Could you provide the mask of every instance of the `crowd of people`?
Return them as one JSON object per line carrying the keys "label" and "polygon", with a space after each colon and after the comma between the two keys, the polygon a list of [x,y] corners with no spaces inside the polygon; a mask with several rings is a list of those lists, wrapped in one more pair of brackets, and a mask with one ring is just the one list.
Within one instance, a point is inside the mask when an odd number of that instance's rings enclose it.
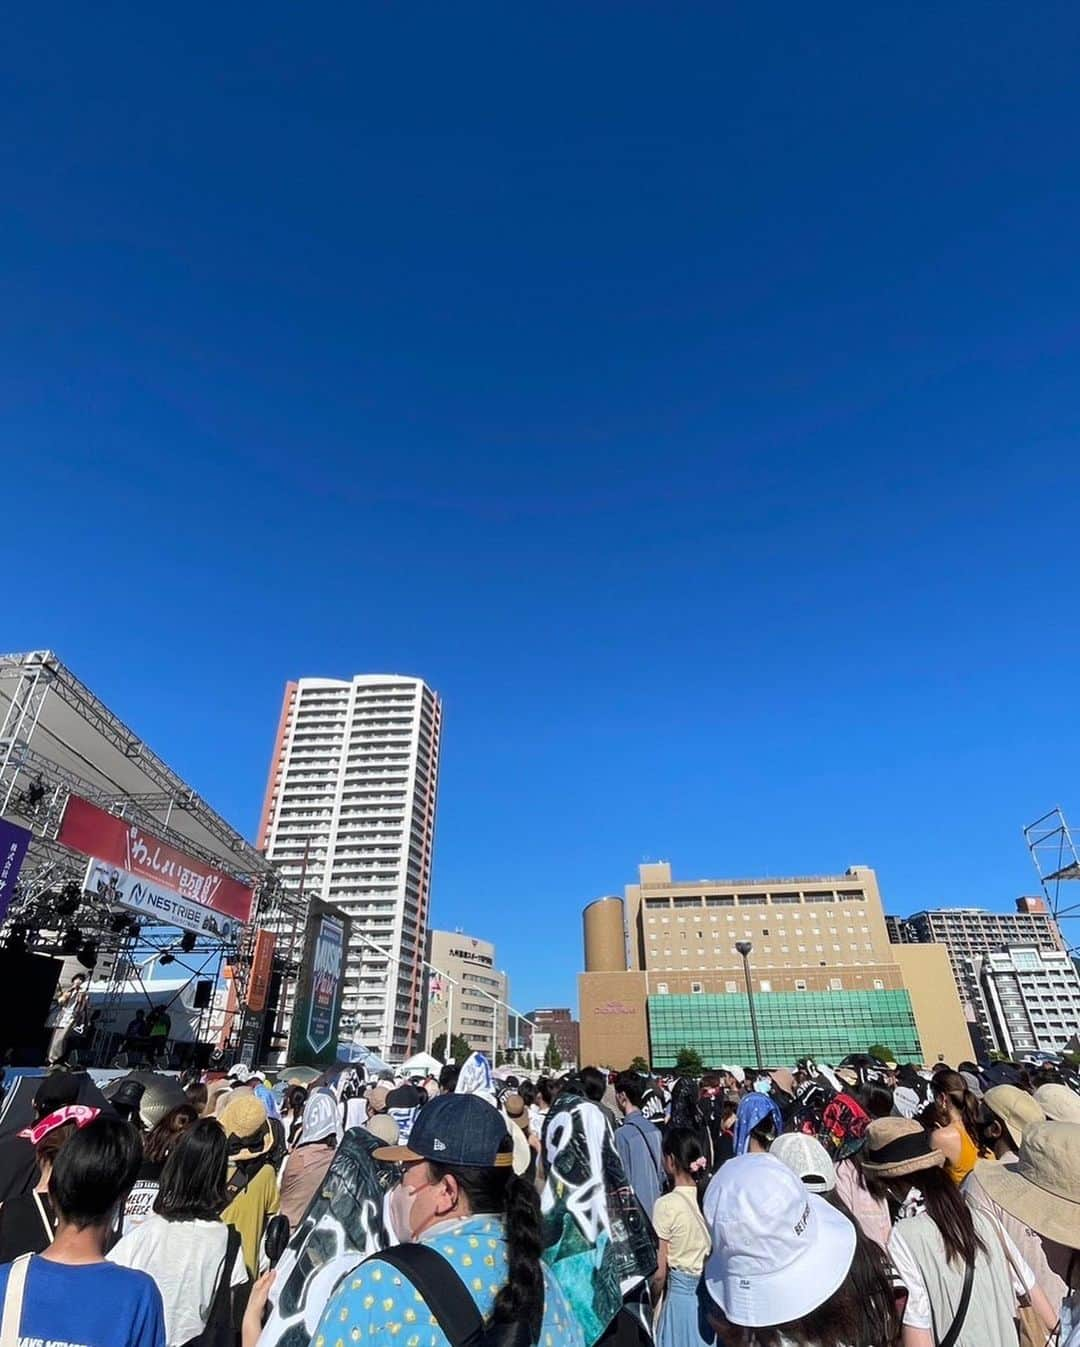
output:
{"label": "crowd of people", "polygon": [[366,1079],[348,1067],[310,1082],[285,1070],[275,1085],[244,1066],[185,1086],[168,1076],[120,1080],[102,1107],[79,1102],[78,1076],[60,1069],[42,1079],[29,1127],[0,1141],[0,1284],[3,1347],[354,1347],[375,1338],[388,1347],[702,1347],[1080,1347],[1080,1080],[1066,1071],[968,1063],[925,1070],[864,1056],[832,1068],[809,1061],[764,1072],[729,1066],[693,1079],[587,1067],[556,1079],[497,1078],[482,1055],[435,1077]]}

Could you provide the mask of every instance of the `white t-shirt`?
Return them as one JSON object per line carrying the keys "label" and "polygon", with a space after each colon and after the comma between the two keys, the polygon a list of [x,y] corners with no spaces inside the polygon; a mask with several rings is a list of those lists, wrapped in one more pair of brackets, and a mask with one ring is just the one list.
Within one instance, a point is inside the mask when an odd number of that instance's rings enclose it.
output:
{"label": "white t-shirt", "polygon": [[[933,1324],[929,1294],[919,1266],[903,1237],[903,1222],[899,1222],[894,1228],[888,1244],[888,1252],[901,1281],[908,1290],[908,1298],[903,1320],[905,1326],[933,1332]],[[1031,1291],[1035,1284],[1035,1275],[1020,1253],[1011,1237],[1001,1228],[1000,1233],[1009,1251],[1013,1266],[1023,1279],[1023,1284],[1013,1275],[1013,1289],[1017,1296]]]}
{"label": "white t-shirt", "polygon": [[[226,1250],[228,1227],[221,1222],[204,1220],[169,1221],[154,1212],[137,1228],[124,1236],[107,1256],[111,1262],[148,1273],[158,1286],[163,1302],[167,1347],[178,1347],[200,1333],[206,1324]],[[248,1280],[241,1247],[237,1252],[230,1281],[233,1288]]]}

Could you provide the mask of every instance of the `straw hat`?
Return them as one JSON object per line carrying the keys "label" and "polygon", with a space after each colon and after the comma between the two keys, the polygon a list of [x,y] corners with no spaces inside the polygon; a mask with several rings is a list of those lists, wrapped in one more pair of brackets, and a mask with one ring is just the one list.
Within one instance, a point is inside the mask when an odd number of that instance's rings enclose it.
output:
{"label": "straw hat", "polygon": [[1080,1097],[1067,1086],[1060,1083],[1049,1083],[1041,1086],[1035,1091],[1034,1099],[1040,1105],[1048,1120],[1060,1122],[1080,1123]]}
{"label": "straw hat", "polygon": [[990,1088],[983,1097],[984,1104],[1006,1129],[1015,1147],[1020,1146],[1025,1128],[1034,1123],[1045,1121],[1046,1116],[1042,1107],[1032,1096],[1012,1085],[1003,1084]]}
{"label": "straw hat", "polygon": [[260,1099],[248,1090],[234,1091],[221,1113],[218,1119],[228,1139],[230,1159],[236,1161],[259,1158],[273,1147],[273,1132],[269,1126],[266,1108]]}
{"label": "straw hat", "polygon": [[862,1166],[867,1171],[883,1178],[899,1177],[943,1165],[946,1157],[944,1153],[931,1148],[928,1134],[921,1125],[913,1120],[899,1117],[886,1117],[872,1121],[866,1131],[866,1144],[863,1154]]}
{"label": "straw hat", "polygon": [[1080,1123],[1046,1121],[1026,1127],[1017,1165],[980,1165],[979,1179],[991,1200],[1044,1237],[1074,1249],[1080,1246]]}
{"label": "straw hat", "polygon": [[523,1097],[516,1093],[510,1093],[505,1096],[503,1102],[504,1109],[510,1121],[522,1130],[527,1131],[530,1125],[530,1118]]}
{"label": "straw hat", "polygon": [[397,1122],[387,1114],[376,1114],[368,1117],[364,1125],[365,1130],[377,1138],[386,1146],[398,1146],[400,1133]]}

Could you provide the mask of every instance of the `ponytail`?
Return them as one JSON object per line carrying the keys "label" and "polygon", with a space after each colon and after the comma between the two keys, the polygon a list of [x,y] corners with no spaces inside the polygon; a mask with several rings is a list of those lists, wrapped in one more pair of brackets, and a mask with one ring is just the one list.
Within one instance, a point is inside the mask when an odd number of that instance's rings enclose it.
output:
{"label": "ponytail", "polygon": [[[939,1118],[944,1126],[950,1120],[947,1110],[949,1103],[960,1113],[962,1126],[975,1146],[980,1150],[979,1125],[980,1112],[978,1101],[959,1072],[944,1071],[938,1073],[933,1079],[933,1090]],[[942,1117],[943,1110],[946,1116]]]}
{"label": "ponytail", "polygon": [[[503,1221],[507,1260],[507,1280],[495,1296],[490,1324],[527,1324],[532,1345],[539,1343],[545,1301],[539,1199],[535,1187],[513,1174],[510,1166],[498,1168],[445,1167],[429,1160],[428,1168],[437,1180],[451,1173],[467,1198],[473,1214],[489,1213],[499,1215]],[[509,1150],[512,1143],[507,1135],[504,1149]]]}
{"label": "ponytail", "polygon": [[711,1176],[699,1135],[695,1130],[685,1127],[669,1126],[665,1131],[662,1143],[662,1153],[671,1159],[676,1169],[693,1180],[700,1208]]}

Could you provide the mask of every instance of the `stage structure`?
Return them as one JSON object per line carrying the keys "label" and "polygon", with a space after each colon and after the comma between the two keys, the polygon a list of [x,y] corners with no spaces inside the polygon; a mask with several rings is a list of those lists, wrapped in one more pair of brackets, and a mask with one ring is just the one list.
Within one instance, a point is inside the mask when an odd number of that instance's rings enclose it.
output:
{"label": "stage structure", "polygon": [[[103,1027],[115,1024],[140,990],[146,993],[145,1007],[160,1003],[165,984],[147,980],[151,965],[166,966],[172,1000],[190,1002],[190,984],[208,981],[218,986],[224,963],[231,967],[234,1007],[222,1031],[222,1047],[230,1055],[259,1038],[265,998],[247,990],[260,927],[303,921],[302,902],[283,890],[274,867],[110,710],[49,650],[0,656],[0,820],[31,833],[29,848],[9,897],[1,943],[11,953],[29,952],[76,960],[93,973],[92,1004]],[[93,1045],[100,1053],[111,1039],[104,1027]],[[276,966],[279,979],[295,975],[295,969]],[[267,976],[256,964],[256,981]]]}
{"label": "stage structure", "polygon": [[[1060,926],[1063,920],[1070,920],[1070,926],[1062,934],[1069,952],[1075,956],[1080,946],[1080,935],[1075,924],[1080,915],[1080,857],[1063,811],[1059,806],[1026,827],[1024,835],[1051,913]],[[1071,882],[1071,886],[1063,890],[1062,885]]]}

